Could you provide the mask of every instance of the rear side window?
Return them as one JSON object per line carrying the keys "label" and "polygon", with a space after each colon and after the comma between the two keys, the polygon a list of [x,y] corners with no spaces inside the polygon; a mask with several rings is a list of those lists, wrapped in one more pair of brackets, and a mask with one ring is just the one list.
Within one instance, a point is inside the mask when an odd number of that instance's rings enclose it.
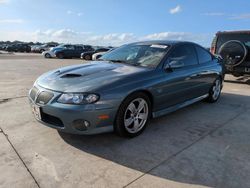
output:
{"label": "rear side window", "polygon": [[191,44],[186,44],[182,45],[175,47],[175,49],[170,53],[169,58],[170,61],[176,61],[180,62],[184,64],[184,66],[197,65],[198,63],[196,54],[194,46]]}
{"label": "rear side window", "polygon": [[200,64],[208,63],[208,62],[212,61],[212,57],[210,53],[206,50],[198,46],[195,47],[197,52],[198,58]]}

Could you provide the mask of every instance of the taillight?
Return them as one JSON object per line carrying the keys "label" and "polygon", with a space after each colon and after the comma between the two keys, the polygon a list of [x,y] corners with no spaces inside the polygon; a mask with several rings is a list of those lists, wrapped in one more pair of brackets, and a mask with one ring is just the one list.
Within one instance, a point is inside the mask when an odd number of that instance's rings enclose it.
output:
{"label": "taillight", "polygon": [[214,54],[215,54],[215,47],[211,47],[210,50],[211,53]]}

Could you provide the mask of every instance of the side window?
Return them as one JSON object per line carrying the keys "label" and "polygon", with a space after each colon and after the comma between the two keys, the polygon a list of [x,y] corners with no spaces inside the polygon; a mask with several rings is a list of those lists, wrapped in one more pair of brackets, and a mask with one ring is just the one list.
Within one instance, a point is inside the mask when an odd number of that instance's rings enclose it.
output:
{"label": "side window", "polygon": [[195,47],[196,49],[199,61],[200,64],[207,63],[211,61],[212,61],[212,57],[210,53],[204,49],[198,46]]}
{"label": "side window", "polygon": [[196,53],[193,45],[189,44],[185,44],[175,47],[175,48],[170,54],[168,59],[170,64],[176,64],[180,65],[185,66],[197,65],[198,63]]}
{"label": "side window", "polygon": [[80,46],[78,46],[77,45],[76,50],[82,50],[84,49]]}

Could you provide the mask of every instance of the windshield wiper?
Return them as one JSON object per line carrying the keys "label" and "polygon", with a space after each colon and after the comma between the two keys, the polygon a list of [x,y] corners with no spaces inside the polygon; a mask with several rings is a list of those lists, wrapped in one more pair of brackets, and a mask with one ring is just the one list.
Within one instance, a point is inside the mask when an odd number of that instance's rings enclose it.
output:
{"label": "windshield wiper", "polygon": [[120,60],[107,60],[115,63],[128,63],[126,61]]}
{"label": "windshield wiper", "polygon": [[106,60],[108,59],[103,59],[99,58],[98,60],[103,61],[110,61],[116,63],[126,63],[126,61],[120,60],[111,60],[113,59],[109,60],[110,59]]}
{"label": "windshield wiper", "polygon": [[130,63],[124,60],[119,60],[113,59],[115,60],[110,59],[112,60],[98,59],[101,60],[106,61],[110,61],[114,63],[121,63],[128,64],[134,66],[141,66],[141,63]]}

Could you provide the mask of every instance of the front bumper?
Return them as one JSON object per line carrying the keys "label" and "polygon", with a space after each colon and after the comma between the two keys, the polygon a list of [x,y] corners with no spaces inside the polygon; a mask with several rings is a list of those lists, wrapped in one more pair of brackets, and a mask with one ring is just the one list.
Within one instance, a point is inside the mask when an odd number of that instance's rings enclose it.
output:
{"label": "front bumper", "polygon": [[[37,88],[38,92],[35,99],[31,97],[31,89],[29,95],[29,99],[31,106],[38,106],[40,110],[40,118],[35,116],[38,121],[43,124],[47,126],[58,130],[64,132],[75,134],[87,135],[101,133],[105,132],[109,132],[113,130],[113,124],[118,107],[111,105],[110,101],[104,102],[106,101],[98,101],[96,104],[78,105],[63,104],[56,102],[61,93],[56,92],[45,89],[41,87],[35,86]],[[49,102],[45,104],[40,104],[36,100],[40,93],[45,91],[53,92],[53,96]],[[77,129],[75,125],[77,121],[79,122],[80,120],[89,122],[89,126],[84,128],[84,130]]]}
{"label": "front bumper", "polygon": [[54,52],[50,51],[45,51],[43,52],[42,53],[42,54],[44,58],[46,54],[49,54],[51,58],[55,58],[56,56]]}

